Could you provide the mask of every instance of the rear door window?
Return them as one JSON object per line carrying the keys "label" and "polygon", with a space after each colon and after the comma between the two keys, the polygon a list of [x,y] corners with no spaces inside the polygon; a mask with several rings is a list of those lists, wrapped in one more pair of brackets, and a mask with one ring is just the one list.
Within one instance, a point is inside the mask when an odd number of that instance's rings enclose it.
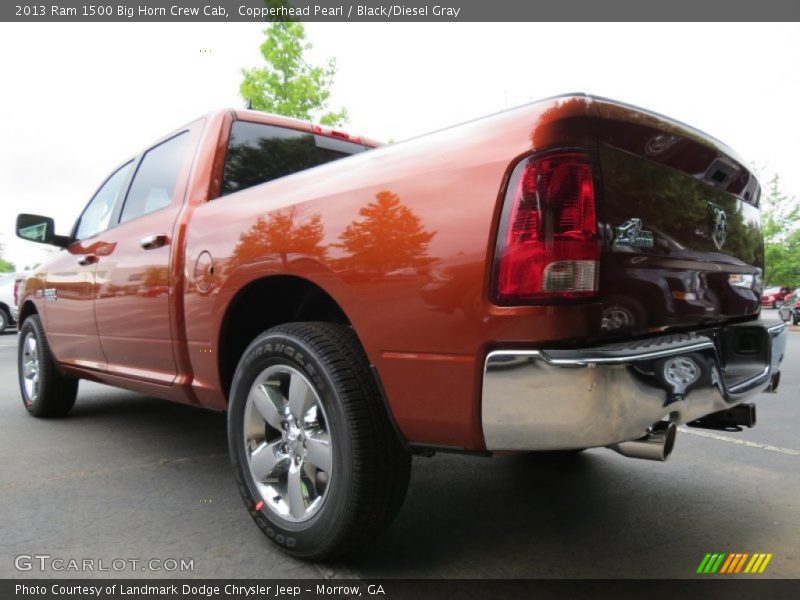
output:
{"label": "rear door window", "polygon": [[236,121],[232,125],[224,169],[222,188],[222,195],[238,191],[288,175],[367,150],[367,146],[316,134],[269,125],[243,121]]}
{"label": "rear door window", "polygon": [[156,146],[145,153],[139,165],[127,195],[120,219],[120,224],[166,207],[171,203],[174,193],[179,173],[187,151],[190,133],[186,131]]}

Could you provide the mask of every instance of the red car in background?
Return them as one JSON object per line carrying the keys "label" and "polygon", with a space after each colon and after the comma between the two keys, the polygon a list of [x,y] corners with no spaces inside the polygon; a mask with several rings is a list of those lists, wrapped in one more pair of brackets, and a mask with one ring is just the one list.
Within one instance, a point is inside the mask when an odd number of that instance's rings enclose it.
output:
{"label": "red car in background", "polygon": [[778,308],[793,291],[790,287],[772,287],[765,290],[762,294],[762,306],[774,308]]}

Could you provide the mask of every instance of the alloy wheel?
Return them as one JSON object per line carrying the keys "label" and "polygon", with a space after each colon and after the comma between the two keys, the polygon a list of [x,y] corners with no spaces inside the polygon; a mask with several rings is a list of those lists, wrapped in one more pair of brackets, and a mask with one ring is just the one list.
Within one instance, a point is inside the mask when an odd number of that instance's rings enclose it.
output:
{"label": "alloy wheel", "polygon": [[34,402],[38,396],[39,392],[39,377],[40,371],[38,347],[35,335],[31,332],[28,332],[23,342],[23,351],[21,356],[23,381],[26,397],[25,399],[28,404]]}
{"label": "alloy wheel", "polygon": [[244,424],[244,440],[249,471],[265,505],[281,518],[294,522],[307,521],[317,513],[325,501],[333,473],[332,442],[326,414],[319,395],[309,380],[299,370],[287,365],[274,365],[265,369],[255,380],[250,389],[246,402]]}

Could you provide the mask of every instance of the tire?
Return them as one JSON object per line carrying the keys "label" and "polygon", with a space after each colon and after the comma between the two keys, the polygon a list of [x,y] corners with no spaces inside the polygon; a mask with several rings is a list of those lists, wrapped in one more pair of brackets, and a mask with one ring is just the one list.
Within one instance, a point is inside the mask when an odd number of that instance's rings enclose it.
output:
{"label": "tire", "polygon": [[343,554],[378,536],[393,521],[405,498],[410,472],[411,459],[395,433],[361,345],[351,329],[334,324],[309,322],[285,324],[268,330],[250,344],[237,367],[232,386],[228,417],[229,451],[241,495],[252,518],[270,540],[291,555],[306,559],[326,559]]}
{"label": "tire", "polygon": [[605,299],[601,320],[601,329],[605,332],[617,332],[629,331],[633,329],[642,327],[645,321],[646,315],[645,310],[639,302],[631,298],[613,295]]}
{"label": "tire", "polygon": [[46,418],[63,416],[69,412],[75,403],[78,387],[78,380],[59,373],[38,315],[32,315],[20,326],[18,348],[18,376],[23,403],[30,414],[36,417]]}
{"label": "tire", "polygon": [[0,307],[0,334],[6,331],[10,324],[11,320],[9,313],[7,312],[5,308]]}
{"label": "tire", "polygon": [[795,315],[792,319],[792,324],[796,326],[796,325],[800,324],[800,317],[796,316]]}

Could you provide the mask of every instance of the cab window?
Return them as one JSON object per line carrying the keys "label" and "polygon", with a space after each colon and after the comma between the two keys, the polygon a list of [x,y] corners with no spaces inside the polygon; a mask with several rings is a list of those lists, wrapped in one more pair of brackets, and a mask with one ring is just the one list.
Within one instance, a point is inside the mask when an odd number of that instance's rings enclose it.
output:
{"label": "cab window", "polygon": [[367,150],[367,146],[347,141],[287,128],[244,121],[237,121],[232,124],[226,156],[221,194],[225,195]]}
{"label": "cab window", "polygon": [[130,162],[121,167],[110,176],[95,194],[82,214],[76,229],[75,238],[81,240],[91,237],[107,229],[109,225],[113,212],[123,186],[128,178],[133,162]]}
{"label": "cab window", "polygon": [[145,153],[137,169],[127,195],[120,219],[120,224],[164,208],[171,203],[189,140],[189,131],[180,134],[156,146]]}

